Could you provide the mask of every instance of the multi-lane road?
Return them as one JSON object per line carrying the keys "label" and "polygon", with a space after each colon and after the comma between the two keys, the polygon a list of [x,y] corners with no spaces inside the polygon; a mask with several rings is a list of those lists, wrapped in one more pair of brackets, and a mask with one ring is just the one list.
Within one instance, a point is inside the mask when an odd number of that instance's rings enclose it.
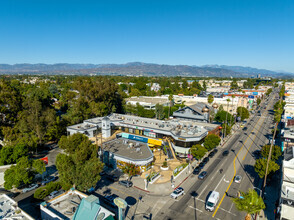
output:
{"label": "multi-lane road", "polygon": [[[242,213],[236,210],[230,198],[238,196],[238,191],[245,191],[255,188],[258,192],[261,182],[253,167],[257,156],[254,152],[260,150],[262,146],[268,143],[269,136],[273,127],[273,112],[274,96],[272,95],[267,103],[261,102],[261,111],[256,113],[248,122],[245,128],[240,128],[231,138],[208,163],[204,169],[210,175],[204,180],[200,180],[195,176],[192,175],[189,180],[184,183],[185,195],[176,201],[169,199],[153,219],[239,219],[243,219],[246,213]],[[220,193],[220,198],[218,204],[213,212],[209,212],[205,210],[205,202],[210,191],[216,191]],[[233,181],[235,175],[242,175],[242,180],[240,184]],[[228,156],[223,156],[222,152],[226,150],[230,152]],[[224,170],[222,173],[219,172],[220,168]]]}

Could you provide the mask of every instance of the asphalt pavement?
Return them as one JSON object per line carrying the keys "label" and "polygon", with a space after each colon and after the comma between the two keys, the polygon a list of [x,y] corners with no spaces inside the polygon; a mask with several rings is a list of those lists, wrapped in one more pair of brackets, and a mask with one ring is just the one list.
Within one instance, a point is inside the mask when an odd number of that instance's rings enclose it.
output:
{"label": "asphalt pavement", "polygon": [[[158,212],[154,219],[244,219],[246,213],[238,212],[232,202],[230,198],[237,197],[238,191],[242,191],[246,192],[249,188],[255,188],[259,192],[261,182],[253,167],[255,163],[256,157],[255,151],[260,150],[262,146],[268,143],[268,138],[273,125],[272,117],[273,118],[272,112],[273,100],[266,106],[267,110],[261,109],[261,116],[257,113],[248,121],[247,130],[239,129],[213,158],[209,162],[204,169],[209,174],[205,180],[198,180],[197,176],[191,176],[182,186],[185,190],[185,195],[176,201],[171,202],[167,201],[160,212]],[[205,210],[205,204],[208,194],[212,191],[218,191],[220,194],[220,199],[213,213]],[[242,180],[240,184],[233,181],[235,175],[242,175]],[[229,156],[222,156],[223,150],[229,150]],[[220,168],[224,170],[222,173],[219,172]]]}

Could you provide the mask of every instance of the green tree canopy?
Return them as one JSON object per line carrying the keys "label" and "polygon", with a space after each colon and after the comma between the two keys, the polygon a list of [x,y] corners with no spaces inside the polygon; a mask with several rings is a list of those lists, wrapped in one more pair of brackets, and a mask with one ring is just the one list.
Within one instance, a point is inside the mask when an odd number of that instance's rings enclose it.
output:
{"label": "green tree canopy", "polygon": [[157,103],[155,106],[155,110],[156,118],[160,120],[162,120],[165,116],[164,108],[163,105],[161,105]]}
{"label": "green tree canopy", "polygon": [[244,107],[238,107],[237,110],[237,117],[241,117],[241,121],[243,121],[245,119],[249,118],[250,115],[248,109]]}
{"label": "green tree canopy", "polygon": [[201,145],[197,144],[195,145],[193,145],[190,149],[190,151],[193,156],[194,157],[198,159],[199,160],[206,154],[207,150],[206,148]]}
{"label": "green tree canopy", "polygon": [[232,116],[229,112],[228,114],[227,111],[221,110],[219,110],[215,116],[214,120],[218,122],[222,123],[226,121],[226,116],[227,118],[227,122],[230,123],[230,122],[233,123],[234,121],[234,119],[233,114]]}
{"label": "green tree canopy", "polygon": [[103,168],[103,164],[97,157],[97,149],[85,135],[77,133],[68,137],[62,137],[58,145],[68,154],[58,154],[56,161],[56,166],[59,172],[60,178],[62,185],[70,186],[74,185],[80,190],[85,191],[95,185],[100,179],[100,175],[99,175]]}
{"label": "green tree canopy", "polygon": [[259,106],[261,102],[261,99],[259,97],[257,100],[257,105]]}
{"label": "green tree canopy", "polygon": [[[257,172],[260,178],[264,178],[266,170],[267,163],[267,159],[261,158],[263,159],[257,159],[255,164],[254,166],[255,172]],[[278,164],[271,160],[269,162],[268,170],[268,174],[270,174],[275,172],[281,167]]]}
{"label": "green tree canopy", "polygon": [[210,94],[208,97],[208,102],[209,104],[213,103],[214,100],[214,96]]}
{"label": "green tree canopy", "polygon": [[217,147],[221,140],[220,137],[214,134],[210,134],[206,136],[204,140],[204,147],[209,151],[214,148]]}
{"label": "green tree canopy", "polygon": [[[275,161],[279,159],[278,158],[282,155],[281,148],[279,146],[275,145],[273,145],[271,155],[271,160]],[[270,149],[270,145],[266,145],[262,147],[261,154],[263,158],[268,158]]]}
{"label": "green tree canopy", "polygon": [[16,165],[12,165],[10,168],[5,171],[4,178],[5,182],[4,185],[5,189],[9,190],[15,187],[17,188],[23,184],[28,184],[32,183],[34,177],[37,173],[41,174],[46,170],[44,161],[38,160],[31,160],[27,157],[23,157],[18,160],[18,161]]}
{"label": "green tree canopy", "polygon": [[233,198],[232,200],[236,207],[239,211],[243,211],[247,213],[247,215],[245,219],[251,219],[251,214],[255,214],[260,212],[261,210],[265,209],[265,205],[262,198],[260,197],[254,189],[248,189],[250,190],[246,193],[245,192],[241,192],[242,198],[236,197],[238,198]]}

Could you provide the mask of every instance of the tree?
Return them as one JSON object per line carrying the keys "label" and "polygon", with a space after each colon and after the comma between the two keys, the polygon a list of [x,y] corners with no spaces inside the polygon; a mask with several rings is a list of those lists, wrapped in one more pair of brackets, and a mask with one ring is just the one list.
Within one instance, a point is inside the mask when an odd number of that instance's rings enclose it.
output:
{"label": "tree", "polygon": [[214,134],[210,134],[206,136],[204,140],[204,147],[209,151],[214,148],[217,147],[221,140],[220,137]]}
{"label": "tree", "polygon": [[206,154],[207,150],[206,148],[199,144],[195,144],[197,145],[193,145],[190,149],[190,151],[193,156],[194,157],[198,159],[199,160]]}
{"label": "tree", "polygon": [[56,161],[56,166],[58,170],[60,178],[60,181],[63,186],[70,186],[74,185],[80,190],[85,191],[95,185],[100,179],[100,173],[103,168],[103,164],[97,157],[97,149],[85,135],[79,133],[66,137],[62,137],[58,144],[63,149],[65,149],[66,154],[58,154]]}
{"label": "tree", "polygon": [[209,104],[213,103],[214,99],[213,95],[210,94],[208,97],[208,102]]}
{"label": "tree", "polygon": [[[267,160],[268,159],[263,158],[261,159],[257,159],[255,164],[254,167],[255,172],[257,172],[260,178],[264,178],[266,172]],[[268,166],[268,174],[273,173],[279,169],[281,167],[278,164],[271,160],[270,159]]]}
{"label": "tree", "polygon": [[243,107],[238,107],[237,110],[237,117],[240,117],[241,119],[242,122],[243,120],[249,118],[249,112],[247,108]]}
{"label": "tree", "polygon": [[257,105],[259,106],[261,102],[261,99],[259,97],[257,100]]}
{"label": "tree", "polygon": [[169,106],[168,119],[170,117],[170,113],[173,101],[173,96],[171,93],[168,98],[170,103]]}
{"label": "tree", "polygon": [[232,200],[236,207],[239,211],[245,211],[247,214],[245,218],[245,220],[250,220],[251,218],[251,216],[250,215],[258,213],[262,210],[265,209],[265,205],[262,198],[257,193],[254,189],[248,189],[250,190],[246,193],[242,192],[239,193],[242,195],[242,198],[236,197],[238,198],[233,198]]}
{"label": "tree", "polygon": [[226,136],[230,134],[231,130],[231,126],[230,126],[227,124],[223,123],[222,126],[222,131],[225,135]]}
{"label": "tree", "polygon": [[228,112],[223,110],[219,110],[215,116],[215,119],[214,120],[218,122],[223,123],[226,121],[226,116],[228,120],[228,121],[232,121],[233,120],[233,116],[229,113]]}
{"label": "tree", "polygon": [[36,173],[42,174],[45,170],[45,164],[43,161],[39,160],[31,160],[27,157],[23,157],[21,158],[20,158],[16,165],[12,165],[10,168],[5,171],[4,178],[5,182],[4,185],[5,189],[9,190],[15,187],[17,188],[23,184],[31,184]]}
{"label": "tree", "polygon": [[231,85],[230,89],[233,90],[237,90],[238,89],[238,85],[236,79],[233,79],[232,83],[231,81]]}
{"label": "tree", "polygon": [[[279,159],[278,158],[282,155],[281,148],[279,146],[275,145],[274,145],[272,149],[271,160],[275,161]],[[263,158],[268,158],[271,145],[270,147],[270,145],[266,145],[262,147],[261,154]]]}
{"label": "tree", "polygon": [[139,167],[138,167],[134,164],[130,163],[126,163],[122,170],[123,170],[124,173],[128,174],[128,178],[131,179],[131,177],[136,175],[140,173],[140,171]]}
{"label": "tree", "polygon": [[205,79],[203,82],[203,90],[206,91],[207,87]]}
{"label": "tree", "polygon": [[156,118],[160,120],[164,118],[165,114],[164,116],[164,109],[163,105],[161,105],[157,103],[155,106],[155,110]]}

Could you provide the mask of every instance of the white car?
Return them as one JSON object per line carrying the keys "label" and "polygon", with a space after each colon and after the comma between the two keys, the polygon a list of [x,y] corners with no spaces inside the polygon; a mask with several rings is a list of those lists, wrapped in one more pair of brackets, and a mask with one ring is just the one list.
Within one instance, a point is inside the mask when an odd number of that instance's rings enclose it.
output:
{"label": "white car", "polygon": [[23,189],[23,193],[25,193],[34,189],[38,188],[40,186],[37,184],[33,184],[29,185],[29,187]]}
{"label": "white car", "polygon": [[176,199],[180,196],[184,194],[184,189],[181,187],[178,188],[172,192],[170,196],[175,199]]}
{"label": "white car", "polygon": [[242,178],[240,175],[236,175],[234,179],[234,182],[239,183],[241,182]]}

